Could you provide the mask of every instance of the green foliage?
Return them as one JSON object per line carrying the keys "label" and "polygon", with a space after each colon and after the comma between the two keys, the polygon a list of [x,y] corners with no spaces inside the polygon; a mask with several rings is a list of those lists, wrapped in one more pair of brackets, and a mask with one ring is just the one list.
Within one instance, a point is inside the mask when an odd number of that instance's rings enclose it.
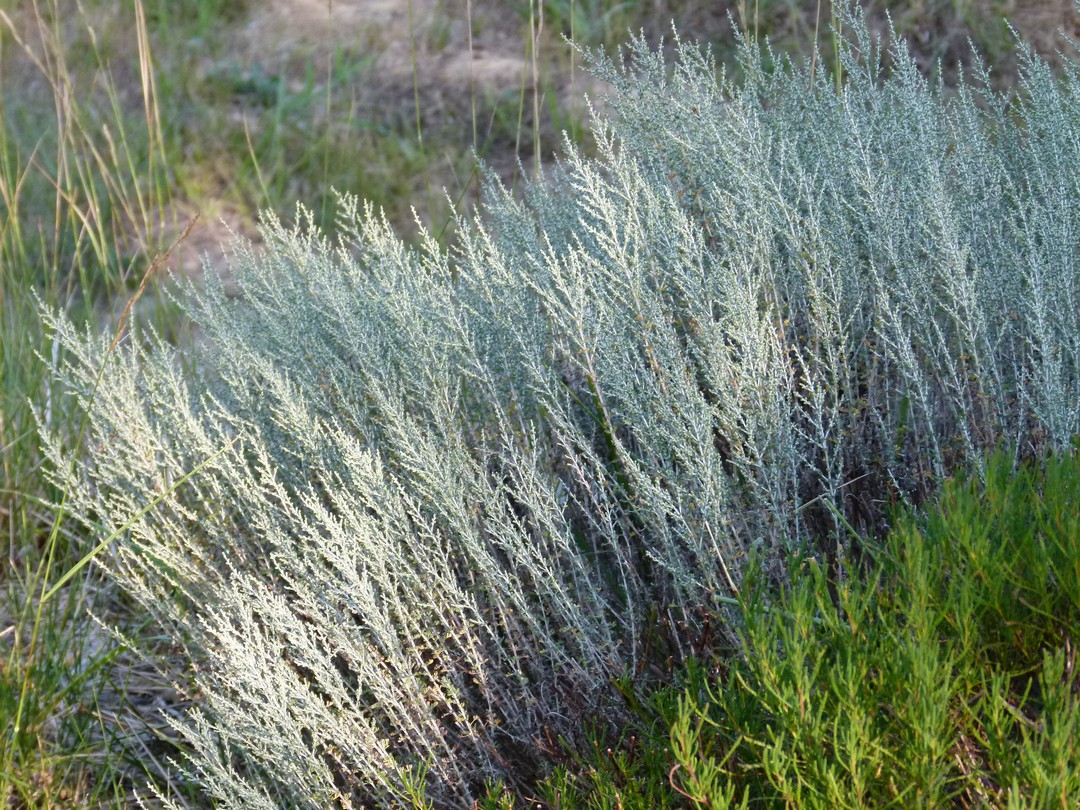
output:
{"label": "green foliage", "polygon": [[[492,183],[482,218],[461,221],[450,249],[428,234],[410,249],[371,208],[343,199],[336,242],[325,238],[305,211],[292,228],[266,217],[261,251],[237,242],[232,259],[239,295],[230,298],[215,278],[183,299],[205,342],[192,359],[143,330],[121,348],[50,310],[45,322],[65,353],[59,377],[85,410],[89,428],[84,449],[46,429],[42,446],[75,514],[98,539],[120,535],[105,556],[112,574],[185,652],[192,709],[178,729],[189,751],[187,775],[222,807],[472,804],[500,781],[512,792],[537,782],[556,756],[535,742],[550,737],[587,756],[582,717],[602,717],[610,735],[631,711],[607,686],[624,671],[653,672],[692,656],[706,615],[746,657],[730,665],[751,687],[730,710],[740,724],[733,739],[703,740],[697,726],[726,695],[692,690],[675,727],[679,791],[740,801],[718,777],[732,762],[761,760],[744,780],[796,805],[850,796],[933,804],[961,790],[947,756],[963,686],[955,674],[963,648],[940,643],[942,617],[924,587],[930,550],[891,549],[907,590],[834,572],[792,570],[793,593],[773,606],[753,577],[783,581],[792,549],[809,548],[834,563],[845,526],[878,533],[888,525],[888,502],[919,502],[965,464],[993,479],[983,453],[1007,442],[1022,449],[1001,464],[1066,449],[1080,430],[1080,330],[1077,69],[1058,82],[1034,56],[1027,60],[1023,100],[1012,105],[983,83],[948,100],[926,84],[903,48],[892,54],[890,72],[860,19],[849,19],[856,40],[838,43],[842,78],[780,62],[768,72],[748,45],[740,84],[717,79],[715,66],[697,50],[680,46],[675,69],[637,40],[629,70],[597,58],[593,69],[614,88],[610,120],[596,119],[597,160],[577,153],[518,199]],[[598,790],[601,803],[661,797],[657,781],[619,786],[636,761],[605,747],[590,762],[599,777],[556,775],[555,792]],[[1055,660],[1019,705],[1070,704],[1047,678],[1068,668]],[[1024,595],[1037,609],[1006,614],[1028,622],[1052,591],[1033,562]],[[1038,650],[1046,638],[1023,628],[1001,631],[1000,649]],[[1053,774],[1072,730],[1045,725]],[[891,604],[892,624],[872,629],[868,618]],[[1015,731],[1001,707],[997,751]],[[964,597],[989,605],[991,588]],[[970,611],[965,632],[983,632]]]}
{"label": "green foliage", "polygon": [[1080,700],[1076,670],[1076,631],[1080,624],[1078,563],[1080,458],[1067,454],[1014,471],[1007,455],[997,454],[987,464],[985,486],[974,474],[946,482],[939,499],[919,515],[904,513],[884,542],[864,541],[877,562],[869,572],[842,566],[831,575],[814,559],[793,563],[791,586],[779,595],[760,585],[750,586],[744,611],[744,656],[711,661],[719,676],[693,665],[672,722],[671,741],[678,764],[672,785],[709,807],[732,807],[736,798],[799,808],[943,806],[953,803],[1017,807],[1073,807],[1080,798]]}
{"label": "green foliage", "polygon": [[638,6],[644,5],[636,0],[613,3],[602,0],[516,0],[515,5],[523,19],[543,20],[543,25],[578,43],[588,43],[604,47],[614,47],[624,40],[627,32],[642,15]]}
{"label": "green foliage", "polygon": [[182,32],[192,37],[204,37],[211,34],[213,30],[243,17],[251,4],[246,0],[174,0],[144,0],[145,13],[149,24],[156,30]]}
{"label": "green foliage", "polygon": [[[654,680],[643,681],[626,675],[616,679],[615,688],[624,699],[629,710],[627,725],[616,731],[606,724],[597,725],[587,721],[584,745],[576,746],[566,739],[553,740],[549,735],[537,743],[555,764],[541,780],[524,790],[512,791],[500,782],[491,786],[478,805],[487,810],[509,810],[537,805],[560,808],[590,808],[594,810],[660,810],[685,806],[686,793],[672,787],[671,774],[678,761],[673,755],[668,728],[678,713],[681,697],[680,687],[671,685],[672,678],[679,685],[700,680],[697,659],[687,660],[687,670],[670,673],[661,682]],[[689,736],[684,740],[691,748],[696,742]]]}

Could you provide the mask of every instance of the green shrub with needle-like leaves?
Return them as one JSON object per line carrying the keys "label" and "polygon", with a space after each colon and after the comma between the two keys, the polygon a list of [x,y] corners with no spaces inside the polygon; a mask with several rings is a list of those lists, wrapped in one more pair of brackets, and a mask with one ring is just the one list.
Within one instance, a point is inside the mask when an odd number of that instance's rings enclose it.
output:
{"label": "green shrub with needle-like leaves", "polygon": [[1073,452],[1015,472],[1005,455],[995,455],[987,465],[987,485],[971,480],[948,481],[938,502],[920,516],[903,515],[885,541],[867,543],[875,558],[871,574],[843,568],[832,578],[817,561],[804,561],[792,589],[767,606],[762,587],[750,589],[745,610],[745,657],[735,662],[716,661],[726,671],[716,680],[694,666],[673,718],[671,741],[678,766],[672,783],[703,806],[722,808],[757,799],[799,808],[991,806],[1070,809],[1080,800],[1080,687],[1076,667],[1080,604],[1080,458]]}
{"label": "green shrub with needle-like leaves", "polygon": [[[493,778],[522,785],[548,765],[534,742],[548,735],[580,740],[584,718],[603,710],[618,721],[610,678],[688,654],[687,628],[732,608],[750,548],[777,578],[791,549],[842,541],[847,528],[883,530],[890,503],[920,500],[953,470],[1005,442],[1022,457],[1065,448],[1080,429],[1080,77],[1073,63],[1059,80],[1031,56],[1015,101],[995,96],[982,69],[953,99],[928,86],[902,48],[885,53],[854,18],[855,39],[840,46],[842,78],[788,65],[766,73],[751,45],[740,85],[717,79],[711,61],[685,46],[673,71],[638,41],[628,70],[594,58],[595,71],[614,86],[609,118],[594,122],[600,158],[569,157],[519,201],[493,188],[480,220],[461,224],[453,245],[407,248],[373,212],[344,199],[337,243],[303,220],[293,229],[266,218],[262,252],[237,243],[231,264],[241,295],[231,299],[214,280],[184,298],[206,344],[188,365],[163,343],[138,335],[117,351],[52,314],[47,317],[67,351],[65,378],[89,410],[89,434],[68,503],[83,521],[107,534],[158,499],[100,558],[183,647],[191,662],[190,771],[222,807],[412,805],[421,782],[437,806],[468,805]],[[58,471],[77,450],[48,443]],[[174,482],[213,456],[182,488]]]}

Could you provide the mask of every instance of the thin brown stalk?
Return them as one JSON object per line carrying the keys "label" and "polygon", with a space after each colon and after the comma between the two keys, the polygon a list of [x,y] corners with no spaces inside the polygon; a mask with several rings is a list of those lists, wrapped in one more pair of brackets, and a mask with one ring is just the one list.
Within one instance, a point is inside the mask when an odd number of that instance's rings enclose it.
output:
{"label": "thin brown stalk", "polygon": [[176,247],[188,237],[200,215],[196,213],[188,223],[183,231],[170,245],[164,253],[159,253],[155,256],[143,277],[136,291],[128,301],[119,319],[116,333],[107,353],[110,353],[114,350],[123,336],[128,318],[133,307],[143,293],[149,281],[156,271],[168,261]]}

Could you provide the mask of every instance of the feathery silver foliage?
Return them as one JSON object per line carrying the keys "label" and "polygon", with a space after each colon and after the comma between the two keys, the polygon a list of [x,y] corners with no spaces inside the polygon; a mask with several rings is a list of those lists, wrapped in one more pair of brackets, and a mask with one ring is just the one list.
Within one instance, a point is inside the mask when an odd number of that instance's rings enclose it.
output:
{"label": "feathery silver foliage", "polygon": [[[833,514],[878,530],[890,501],[920,498],[949,472],[1002,442],[1024,454],[1065,448],[1080,431],[1080,83],[1075,63],[1058,79],[1029,54],[1016,100],[995,96],[983,67],[950,99],[924,81],[901,46],[885,54],[855,19],[856,38],[842,47],[844,84],[787,64],[767,73],[748,46],[742,83],[719,79],[707,55],[681,45],[674,71],[638,40],[628,70],[594,58],[596,72],[615,87],[612,120],[596,120],[597,159],[573,150],[545,182],[529,185],[522,201],[493,188],[481,219],[460,225],[454,245],[406,247],[371,210],[344,199],[340,242],[266,218],[262,252],[237,243],[232,263],[243,295],[231,300],[213,280],[184,299],[208,342],[191,371],[183,371],[174,350],[153,340],[132,341],[106,361],[107,343],[47,314],[68,355],[64,376],[90,413],[90,438],[77,466],[73,509],[96,532],[110,532],[218,449],[229,451],[135,524],[109,553],[108,567],[185,649],[200,699],[182,733],[191,747],[190,772],[223,808],[406,805],[420,775],[438,805],[465,807],[491,778],[528,778],[544,731],[575,739],[588,712],[614,709],[608,679],[628,668],[648,667],[658,620],[673,628],[724,608],[752,547],[773,557],[838,530]],[[64,471],[75,449],[48,441],[54,468]],[[101,363],[104,382],[89,401]]]}

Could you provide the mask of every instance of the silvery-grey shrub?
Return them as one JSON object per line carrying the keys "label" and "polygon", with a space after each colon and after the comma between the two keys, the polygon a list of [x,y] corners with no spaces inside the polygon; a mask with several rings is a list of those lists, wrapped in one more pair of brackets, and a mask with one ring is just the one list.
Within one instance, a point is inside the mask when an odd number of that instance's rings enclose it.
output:
{"label": "silvery-grey shrub", "polygon": [[[902,47],[883,53],[854,18],[855,38],[841,45],[842,81],[773,58],[769,71],[748,46],[739,83],[720,78],[706,54],[680,44],[674,69],[638,40],[627,69],[597,58],[593,67],[614,88],[609,116],[595,121],[596,159],[575,152],[517,199],[494,185],[478,219],[461,223],[448,249],[429,237],[408,248],[372,210],[344,198],[339,240],[327,240],[302,216],[294,229],[266,218],[261,251],[237,241],[230,265],[242,294],[231,299],[213,278],[183,299],[206,344],[192,358],[143,332],[107,357],[108,339],[82,333],[58,315],[45,316],[68,352],[65,379],[89,411],[88,441],[78,452],[70,507],[96,533],[110,533],[209,456],[226,451],[132,526],[110,549],[105,564],[182,648],[190,663],[193,710],[180,730],[191,752],[184,769],[220,807],[409,806],[422,788],[437,806],[467,806],[491,779],[528,780],[545,767],[537,740],[579,739],[588,715],[619,717],[609,679],[684,653],[687,635],[658,633],[723,611],[754,548],[780,571],[787,551],[845,539],[839,516],[860,529],[883,529],[889,503],[920,498],[952,470],[1002,443],[1019,456],[1067,448],[1080,429],[1080,79],[1074,62],[1058,77],[1029,55],[1014,99],[995,95],[982,66],[954,94],[928,85]],[[60,483],[76,450],[52,437],[47,445]]]}

